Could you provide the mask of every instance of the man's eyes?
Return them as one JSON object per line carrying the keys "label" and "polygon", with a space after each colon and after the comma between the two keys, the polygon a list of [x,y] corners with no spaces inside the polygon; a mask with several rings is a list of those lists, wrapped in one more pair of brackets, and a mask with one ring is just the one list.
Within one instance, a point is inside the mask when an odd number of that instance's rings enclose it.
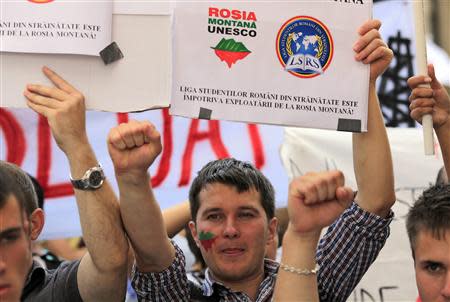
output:
{"label": "man's eyes", "polygon": [[4,245],[7,244],[16,242],[20,237],[20,233],[12,233],[14,234],[9,234],[5,235],[0,238],[0,244]]}
{"label": "man's eyes", "polygon": [[441,272],[443,269],[442,265],[440,263],[430,262],[425,265],[425,269],[429,272],[435,274]]}
{"label": "man's eyes", "polygon": [[[212,221],[218,221],[224,218],[224,215],[219,213],[211,213],[206,216],[206,219]],[[246,212],[241,212],[237,214],[237,217],[243,219],[247,219],[252,218],[256,216],[253,212],[249,211],[244,211]]]}
{"label": "man's eyes", "polygon": [[216,221],[220,219],[223,216],[217,213],[215,213],[207,215],[207,220]]}
{"label": "man's eyes", "polygon": [[241,214],[240,212],[238,216],[242,218],[251,218],[255,217],[254,213],[252,212],[242,212]]}

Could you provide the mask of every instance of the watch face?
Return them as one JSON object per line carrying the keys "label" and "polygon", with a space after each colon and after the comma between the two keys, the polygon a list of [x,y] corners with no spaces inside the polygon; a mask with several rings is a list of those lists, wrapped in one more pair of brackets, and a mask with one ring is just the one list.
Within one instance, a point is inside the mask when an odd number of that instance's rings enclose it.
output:
{"label": "watch face", "polygon": [[101,186],[103,182],[104,178],[102,173],[100,172],[102,171],[92,171],[89,177],[89,181],[90,187],[95,188],[97,188]]}

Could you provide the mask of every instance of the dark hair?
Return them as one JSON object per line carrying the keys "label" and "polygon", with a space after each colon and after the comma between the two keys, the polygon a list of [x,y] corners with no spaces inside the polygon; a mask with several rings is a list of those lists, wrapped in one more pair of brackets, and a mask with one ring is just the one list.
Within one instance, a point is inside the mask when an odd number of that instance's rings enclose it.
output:
{"label": "dark hair", "polygon": [[44,208],[44,192],[42,187],[36,178],[27,173],[27,174],[31,180],[37,197],[38,207],[39,208],[43,210]]}
{"label": "dark hair", "polygon": [[408,212],[406,220],[406,227],[414,258],[414,253],[417,237],[420,231],[427,231],[431,232],[432,236],[439,240],[443,239],[446,231],[450,230],[450,184],[440,184],[431,187],[424,191],[423,193]]}
{"label": "dark hair", "polygon": [[212,161],[207,164],[199,171],[190,188],[189,197],[192,219],[196,222],[197,213],[200,206],[199,193],[206,185],[214,183],[219,183],[235,187],[239,193],[247,191],[253,188],[260,193],[261,200],[261,204],[265,211],[268,221],[274,217],[274,189],[270,182],[262,173],[249,163],[237,160],[233,158],[229,158]]}
{"label": "dark hair", "polygon": [[17,199],[20,209],[25,212],[27,217],[29,217],[37,207],[37,197],[31,180],[25,172],[15,165],[4,161],[0,161],[0,207],[3,207],[7,199],[12,195]]}

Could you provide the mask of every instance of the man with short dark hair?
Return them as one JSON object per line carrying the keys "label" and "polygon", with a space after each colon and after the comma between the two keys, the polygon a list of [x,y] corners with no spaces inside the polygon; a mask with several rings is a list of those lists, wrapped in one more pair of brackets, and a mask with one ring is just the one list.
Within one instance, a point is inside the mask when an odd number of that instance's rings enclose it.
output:
{"label": "man with short dark hair", "polygon": [[226,158],[228,159],[217,160],[209,162],[199,171],[197,176],[192,183],[189,192],[189,197],[192,220],[196,221],[198,212],[200,205],[199,194],[205,186],[217,183],[228,185],[234,187],[240,193],[248,191],[252,188],[259,192],[261,204],[269,220],[273,218],[275,214],[275,195],[273,186],[267,178],[258,170],[254,168],[251,164],[237,160],[233,158]]}
{"label": "man with short dark hair", "polygon": [[[128,243],[121,222],[119,207],[113,191],[104,178],[88,140],[85,128],[85,108],[83,95],[47,67],[42,71],[54,83],[54,87],[39,85],[27,85],[24,94],[30,107],[47,118],[54,137],[59,147],[65,154],[69,162],[71,179],[75,189],[75,195],[79,211],[81,225],[88,252],[81,260],[64,262],[55,270],[48,270],[32,258],[31,241],[36,240],[45,224],[42,209],[37,208],[36,195],[29,177],[18,168],[3,162],[0,167],[6,177],[11,177],[13,184],[17,189],[7,196],[8,201],[2,212],[2,231],[3,239],[0,243],[1,247],[1,258],[6,260],[0,268],[0,301],[4,301],[2,294],[7,294],[14,285],[14,296],[23,289],[21,301],[45,302],[52,301],[124,301],[126,287]],[[20,270],[20,283],[7,281],[8,271]],[[4,221],[10,222],[15,232],[11,238],[3,233]],[[15,214],[11,216],[3,216],[4,211]],[[18,214],[18,209],[22,209]]]}
{"label": "man with short dark hair", "polygon": [[425,190],[409,211],[407,216],[406,223],[407,231],[415,264],[416,280],[419,292],[422,302],[450,301],[450,184],[440,184]]}
{"label": "man with short dark hair", "polygon": [[14,302],[19,301],[26,278],[29,271],[32,259],[29,237],[36,236],[36,233],[32,234],[32,219],[29,211],[37,208],[37,199],[31,181],[26,174],[14,165],[0,160],[0,269],[0,301],[9,302]]}
{"label": "man with short dark hair", "polygon": [[[406,225],[414,260],[416,281],[420,297],[423,302],[450,301],[450,185],[446,184],[448,180],[448,174],[442,177],[445,181],[425,190],[410,210],[407,216]],[[420,123],[424,114],[432,114],[433,126],[440,145],[445,168],[443,172],[450,170],[450,98],[446,90],[437,79],[435,75],[434,66],[430,64],[428,68],[428,76],[421,75],[412,77],[407,81],[412,91],[410,98],[411,117]]]}
{"label": "man with short dark hair", "polygon": [[413,258],[415,254],[414,247],[416,247],[422,232],[428,232],[439,240],[445,239],[446,232],[450,230],[450,185],[444,184],[440,184],[431,187],[424,191],[408,212],[406,222],[407,232],[411,243]]}
{"label": "man with short dark hair", "polygon": [[[274,239],[277,223],[274,217],[273,190],[266,178],[250,164],[232,159],[219,160],[208,164],[194,181],[190,196],[193,221],[189,222],[192,234],[207,264],[206,279],[201,288],[197,288],[187,280],[183,253],[167,236],[161,212],[152,191],[148,169],[162,150],[159,132],[148,122],[131,121],[111,129],[108,140],[109,152],[113,162],[120,192],[122,218],[136,257],[133,273],[133,285],[141,301],[267,301],[272,297],[279,264],[265,258],[266,248]],[[392,162],[386,133],[375,89],[375,80],[388,66],[393,56],[380,37],[378,30],[382,24],[376,20],[370,20],[361,26],[358,33],[360,37],[354,46],[356,60],[370,65],[368,132],[353,134],[353,153],[358,192],[354,203],[331,226],[319,245],[317,253],[319,293],[322,301],[344,302],[382,248],[389,234],[389,224],[392,219],[391,207],[395,201]],[[309,236],[297,230],[305,230],[309,227],[296,228],[304,223],[312,227],[331,224],[336,217],[330,213],[328,200],[336,200],[337,188],[343,185],[343,174],[332,170],[315,176],[307,191],[319,204],[306,214],[307,221],[290,220],[291,226],[286,232],[284,245],[291,246]],[[289,191],[289,198],[297,193],[299,182],[294,180]],[[297,270],[304,269],[312,275],[316,273],[315,267],[304,267]],[[333,207],[344,207],[339,203],[333,203]]]}

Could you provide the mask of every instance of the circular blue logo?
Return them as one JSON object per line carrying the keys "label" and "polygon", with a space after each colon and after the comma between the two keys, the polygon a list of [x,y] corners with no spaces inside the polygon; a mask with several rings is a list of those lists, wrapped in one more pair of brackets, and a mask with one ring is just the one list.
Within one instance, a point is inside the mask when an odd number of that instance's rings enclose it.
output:
{"label": "circular blue logo", "polygon": [[276,41],[276,47],[278,59],[286,71],[298,77],[305,78],[310,78],[315,77],[323,73],[328,67],[332,60],[334,47],[332,37],[327,27],[321,22],[313,17],[305,16],[297,16],[286,21],[279,30]]}

